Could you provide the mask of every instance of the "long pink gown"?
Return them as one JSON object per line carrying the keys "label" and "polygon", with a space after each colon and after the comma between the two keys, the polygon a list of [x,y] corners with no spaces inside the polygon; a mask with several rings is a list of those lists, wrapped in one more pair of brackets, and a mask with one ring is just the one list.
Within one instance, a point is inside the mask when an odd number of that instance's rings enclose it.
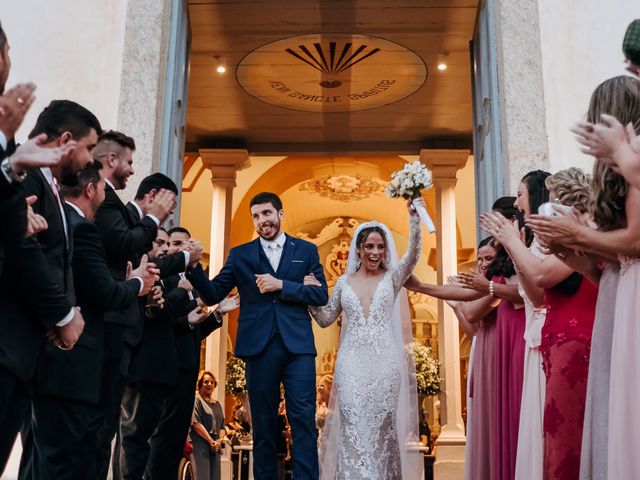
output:
{"label": "long pink gown", "polygon": [[494,310],[482,323],[475,337],[475,344],[472,370],[470,380],[470,390],[469,394],[471,401],[468,416],[470,420],[468,427],[466,460],[465,469],[465,479],[470,480],[493,478],[491,471],[492,448],[495,441],[495,422],[487,413],[491,411],[495,402],[496,388],[494,384],[495,380],[496,319],[496,314]]}
{"label": "long pink gown", "polygon": [[[497,310],[496,335],[496,345],[495,384],[496,392],[493,413],[496,431],[494,447],[492,454],[492,480],[512,480],[515,476],[515,471],[524,370],[524,361],[526,344],[524,338],[526,324],[525,311],[521,304],[516,307],[512,302],[503,299]],[[494,281],[513,285],[518,283],[515,275],[508,278],[495,277]]]}
{"label": "long pink gown", "polygon": [[640,258],[621,258],[621,268],[616,300],[613,330],[610,376],[608,459],[608,479],[640,479],[640,422],[638,413],[640,393],[640,297],[638,289],[640,282]]}

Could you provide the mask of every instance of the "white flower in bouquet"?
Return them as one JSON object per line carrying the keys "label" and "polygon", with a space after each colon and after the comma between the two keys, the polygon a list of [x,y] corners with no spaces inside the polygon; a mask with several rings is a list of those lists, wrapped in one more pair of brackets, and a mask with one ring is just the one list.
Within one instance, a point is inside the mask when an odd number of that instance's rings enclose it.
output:
{"label": "white flower in bouquet", "polygon": [[[390,182],[386,189],[387,195],[392,198],[402,198],[414,200],[421,197],[423,189],[428,189],[432,188],[432,176],[427,167],[418,161],[415,161],[410,163],[406,163],[402,170],[394,172]],[[428,213],[421,205],[414,204],[421,220],[431,234],[435,231],[435,226]]]}
{"label": "white flower in bouquet", "polygon": [[394,172],[391,180],[386,190],[389,197],[394,198],[402,197],[407,199],[411,199],[419,197],[423,189],[428,189],[432,187],[431,174],[427,167],[418,161],[415,161],[410,163],[406,163],[402,170]]}

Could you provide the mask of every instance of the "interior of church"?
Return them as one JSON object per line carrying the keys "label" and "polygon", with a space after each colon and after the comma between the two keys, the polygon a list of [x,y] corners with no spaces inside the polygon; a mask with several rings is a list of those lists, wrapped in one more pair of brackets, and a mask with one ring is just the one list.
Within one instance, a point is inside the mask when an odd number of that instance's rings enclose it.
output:
{"label": "interior of church", "polygon": [[[342,1],[189,2],[190,55],[180,223],[205,244],[205,258],[214,272],[221,267],[227,249],[256,237],[249,213],[249,201],[257,192],[272,191],[282,198],[285,212],[283,230],[317,245],[330,289],[344,270],[352,233],[360,223],[375,219],[388,225],[401,254],[406,248],[409,227],[402,200],[388,198],[384,191],[391,177],[405,162],[419,159],[434,171],[434,187],[424,195],[429,213],[438,227],[450,223],[452,235],[439,229],[433,235],[424,231],[423,251],[415,273],[425,282],[447,281],[438,274],[438,237],[459,270],[474,266],[476,237],[476,169],[472,149],[472,89],[469,44],[474,32],[477,1],[384,2]],[[422,294],[409,295],[414,338],[439,352],[439,310],[437,300]],[[339,335],[338,324],[324,330],[315,325],[317,377],[333,371]],[[232,352],[237,324],[233,313],[222,338],[208,341],[202,365],[221,368],[226,352]],[[460,385],[456,390],[463,400],[471,341],[454,326],[459,351]],[[432,419],[438,419],[434,396],[425,403]],[[438,195],[439,189],[453,195]]]}

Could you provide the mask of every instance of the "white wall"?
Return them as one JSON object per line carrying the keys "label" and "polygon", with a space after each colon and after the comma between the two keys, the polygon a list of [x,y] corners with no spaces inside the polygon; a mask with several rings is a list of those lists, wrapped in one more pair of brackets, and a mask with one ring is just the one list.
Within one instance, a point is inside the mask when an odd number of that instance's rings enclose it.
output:
{"label": "white wall", "polygon": [[[67,99],[76,101],[90,110],[97,116],[103,128],[108,129],[117,127],[123,55],[127,0],[23,0],[17,1],[1,0],[0,21],[9,41],[12,67],[7,84],[7,89],[19,82],[32,81],[37,85],[36,99],[16,136],[17,141],[24,142],[38,115],[52,99]],[[20,449],[18,444],[2,477],[10,480],[17,477]]]}
{"label": "white wall", "polygon": [[587,111],[591,94],[597,85],[608,78],[625,73],[622,50],[622,39],[629,23],[640,16],[640,3],[636,0],[538,0],[547,131],[549,140],[549,155],[552,172],[571,166],[578,166],[591,171],[592,159],[581,154],[569,129],[573,123],[584,118]]}
{"label": "white wall", "polygon": [[24,141],[42,109],[53,99],[67,99],[75,101],[86,107],[96,115],[105,129],[117,127],[124,42],[127,0],[58,0],[54,1],[38,0],[21,0],[17,1],[2,1],[0,20],[9,40],[12,68],[6,88],[20,82],[31,81],[37,85],[36,99],[16,137],[17,141]]}

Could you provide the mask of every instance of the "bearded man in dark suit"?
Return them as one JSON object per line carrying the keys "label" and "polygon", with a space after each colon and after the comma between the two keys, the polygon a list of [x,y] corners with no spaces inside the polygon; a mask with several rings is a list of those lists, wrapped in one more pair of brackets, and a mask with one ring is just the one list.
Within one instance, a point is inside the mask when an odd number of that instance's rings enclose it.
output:
{"label": "bearded man in dark suit", "polygon": [[[2,447],[0,464],[4,465],[8,452],[3,448],[15,439],[19,422],[26,418],[23,440],[23,459],[29,459],[31,454],[30,429],[31,417],[28,413],[29,389],[47,336],[59,348],[73,348],[84,328],[83,316],[76,307],[71,268],[72,247],[70,225],[67,208],[61,200],[58,190],[58,184],[76,185],[79,170],[93,161],[91,154],[101,128],[95,116],[77,103],[65,100],[54,100],[40,114],[30,138],[45,134],[47,139],[42,148],[58,148],[74,141],[72,149],[56,166],[29,170],[21,186],[24,195],[38,197],[32,209],[46,220],[47,229],[20,242],[5,259],[0,284],[0,324],[3,334],[0,338],[0,435]],[[25,197],[14,200],[22,203]]]}

